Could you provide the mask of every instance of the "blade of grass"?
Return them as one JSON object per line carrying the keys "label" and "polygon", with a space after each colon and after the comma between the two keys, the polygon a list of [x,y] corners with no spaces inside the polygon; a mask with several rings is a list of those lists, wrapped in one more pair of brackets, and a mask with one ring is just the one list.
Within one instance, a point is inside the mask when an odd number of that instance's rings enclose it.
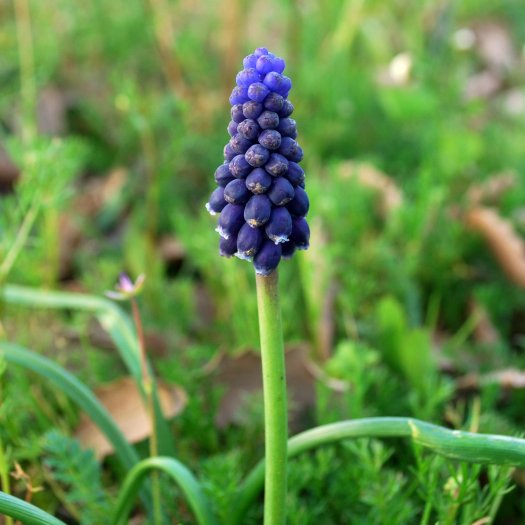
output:
{"label": "blade of grass", "polygon": [[49,514],[43,511],[37,507],[20,499],[0,491],[0,515],[5,515],[16,519],[27,525],[64,525],[66,524]]}
{"label": "blade of grass", "polygon": [[199,525],[218,525],[211,509],[210,503],[203,490],[201,485],[187,467],[173,458],[165,457],[156,457],[144,460],[134,467],[129,473],[121,489],[112,523],[116,525],[125,525],[128,521],[128,517],[141,484],[151,470],[157,470],[166,473],[178,484],[195,516]]}
{"label": "blade of grass", "polygon": [[[411,418],[393,417],[367,418],[341,422],[317,427],[294,436],[288,441],[288,457],[291,458],[310,450],[346,439],[369,437],[383,438],[392,437],[406,437],[436,453],[455,460],[473,463],[521,466],[525,466],[525,439],[497,435],[483,434],[452,430]],[[261,460],[249,474],[242,485],[236,506],[232,513],[231,525],[240,525],[247,511],[264,484],[265,468],[264,460]]]}
{"label": "blade of grass", "polygon": [[[117,348],[121,357],[130,373],[134,378],[142,394],[145,403],[147,403],[147,395],[143,389],[138,341],[130,319],[119,307],[109,300],[100,297],[75,293],[40,290],[14,285],[6,285],[3,289],[3,298],[6,303],[36,308],[69,309],[93,313],[110,336]],[[159,453],[167,455],[176,455],[169,426],[161,410],[156,383],[153,381],[154,406],[156,419]]]}

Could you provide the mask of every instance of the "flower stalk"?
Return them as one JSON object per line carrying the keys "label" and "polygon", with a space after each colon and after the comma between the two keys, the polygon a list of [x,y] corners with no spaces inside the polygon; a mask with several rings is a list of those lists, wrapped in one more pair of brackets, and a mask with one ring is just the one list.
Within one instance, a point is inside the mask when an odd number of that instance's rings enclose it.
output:
{"label": "flower stalk", "polygon": [[288,436],[287,413],[287,401],[285,367],[284,350],[278,288],[278,274],[276,270],[267,276],[256,274],[263,379],[265,430],[265,487],[264,510],[264,525],[284,525],[286,518],[287,464],[287,442]]}

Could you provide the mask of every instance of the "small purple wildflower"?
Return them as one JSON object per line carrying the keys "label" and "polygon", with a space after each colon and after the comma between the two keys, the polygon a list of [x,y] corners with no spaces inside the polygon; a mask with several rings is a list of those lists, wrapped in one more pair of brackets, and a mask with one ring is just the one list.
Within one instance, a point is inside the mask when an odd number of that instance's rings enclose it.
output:
{"label": "small purple wildflower", "polygon": [[291,80],[283,74],[286,62],[261,46],[243,60],[244,69],[237,74],[235,86],[230,97],[231,107],[231,120],[227,128],[231,138],[224,150],[225,162],[215,170],[215,180],[218,187],[212,194],[206,206],[211,214],[220,214],[217,230],[221,235],[219,254],[226,257],[235,256],[252,261],[257,274],[268,275],[276,269],[281,259],[290,259],[296,250],[306,249],[309,244],[310,231],[305,218],[309,209],[309,201],[305,189],[305,173],[298,163],[303,159],[303,150],[296,140],[297,134],[296,121],[290,117],[295,108],[287,98],[292,85]]}
{"label": "small purple wildflower", "polygon": [[134,283],[133,283],[128,275],[123,272],[119,274],[119,280],[117,285],[115,288],[116,291],[108,291],[104,294],[109,298],[120,301],[128,300],[139,294],[144,284],[145,278],[144,274],[139,275]]}

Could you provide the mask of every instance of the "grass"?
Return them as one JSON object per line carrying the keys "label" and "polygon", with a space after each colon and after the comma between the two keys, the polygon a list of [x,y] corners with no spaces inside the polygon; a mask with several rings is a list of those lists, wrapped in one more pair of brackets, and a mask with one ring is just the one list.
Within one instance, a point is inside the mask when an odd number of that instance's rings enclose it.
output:
{"label": "grass", "polygon": [[[243,261],[219,259],[214,223],[203,210],[227,135],[228,95],[243,56],[263,44],[287,59],[309,193],[311,201],[312,248],[281,266],[284,341],[307,347],[317,366],[314,399],[302,412],[300,429],[348,418],[404,415],[467,430],[519,435],[524,427],[523,391],[490,379],[492,371],[525,368],[523,322],[525,299],[523,289],[498,260],[520,261],[503,249],[495,257],[481,234],[468,227],[465,217],[475,206],[490,206],[523,238],[525,186],[519,182],[525,167],[523,44],[525,24],[519,0],[475,2],[339,0],[323,4],[290,2],[250,3],[232,0],[226,3],[131,0],[76,2],[57,0],[54,10],[35,0],[0,2],[0,129],[3,147],[22,174],[18,183],[0,196],[0,282],[30,286],[43,290],[72,289],[98,296],[112,288],[120,271],[148,274],[140,305],[154,369],[161,379],[184,386],[190,399],[184,412],[170,424],[179,459],[205,480],[219,516],[227,515],[237,481],[262,455],[263,445],[257,396],[244,406],[244,423],[220,428],[213,425],[226,391],[207,370],[219,352],[234,358],[259,346],[252,269]],[[505,468],[470,466],[438,457],[397,441],[362,440],[330,447],[291,461],[288,502],[290,523],[471,523],[486,518],[502,524],[520,523],[525,517],[523,473]],[[49,445],[49,431],[56,426],[66,440],[79,420],[70,402],[42,381],[9,365],[0,378],[1,487],[17,461],[43,491],[33,495],[33,503],[60,517],[86,523],[99,500],[112,501],[118,489],[116,460],[110,458],[89,473],[101,477],[93,502],[75,498],[75,490],[47,465],[57,463],[57,448]],[[75,311],[49,312],[1,303],[0,335],[55,359],[93,387],[126,373],[117,353],[105,347],[90,315]],[[192,524],[190,511],[162,476],[169,519]],[[459,388],[455,378],[473,373],[489,379],[469,390]],[[485,74],[495,88],[484,96],[468,95]],[[500,173],[514,173],[515,181],[506,191],[493,182]],[[472,200],[472,187],[490,183],[481,204]],[[27,486],[11,477],[10,493],[25,498]],[[492,336],[483,335],[480,308],[489,322]],[[251,522],[259,524],[263,504],[252,510]],[[373,187],[371,171],[382,173],[378,190]],[[508,39],[509,47],[497,47],[496,38]]]}

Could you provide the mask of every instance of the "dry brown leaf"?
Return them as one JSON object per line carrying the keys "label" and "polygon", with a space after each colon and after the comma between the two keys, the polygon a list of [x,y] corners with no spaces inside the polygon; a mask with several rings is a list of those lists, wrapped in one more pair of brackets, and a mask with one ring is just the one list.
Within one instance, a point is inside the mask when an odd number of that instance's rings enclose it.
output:
{"label": "dry brown leaf", "polygon": [[[135,443],[145,439],[150,435],[150,424],[149,417],[145,408],[143,399],[133,379],[128,376],[94,390],[96,395],[101,403],[109,412],[124,435],[130,443]],[[113,447],[92,421],[84,414],[74,435],[85,448],[90,448],[94,450],[97,458],[103,458],[113,452]],[[158,389],[159,397],[165,418],[172,418],[182,412],[187,402],[187,395],[183,389],[177,386],[158,383]]]}
{"label": "dry brown leaf", "polygon": [[511,390],[518,389],[525,389],[525,371],[511,368],[501,370],[481,375],[473,373],[468,374],[457,379],[456,384],[457,388],[461,390],[470,390],[477,389],[484,386],[496,384],[505,389]]}
{"label": "dry brown leaf", "polygon": [[517,182],[517,173],[510,171],[506,171],[492,176],[488,179],[478,184],[475,184],[470,187],[467,193],[467,199],[472,206],[476,206],[481,204],[486,201],[493,202],[497,201],[502,195],[514,187]]}
{"label": "dry brown leaf", "polygon": [[[221,428],[233,423],[242,423],[242,412],[248,396],[262,391],[262,373],[260,355],[249,352],[234,358],[223,355],[217,365],[215,373],[214,382],[225,387],[225,393],[221,400],[215,423]],[[293,347],[286,352],[286,370],[290,408],[290,423],[292,427],[297,429],[300,424],[301,416],[304,410],[314,406],[315,398],[314,379],[307,366],[308,352],[305,347]]]}
{"label": "dry brown leaf", "polygon": [[503,85],[503,80],[498,73],[490,70],[485,70],[473,75],[469,77],[465,85],[463,93],[465,100],[472,100],[482,98],[488,98],[497,93]]}
{"label": "dry brown leaf", "polygon": [[390,177],[380,171],[371,164],[351,161],[347,161],[340,165],[340,173],[342,177],[347,178],[355,177],[361,185],[370,188],[379,192],[381,199],[381,212],[383,216],[387,216],[401,206],[403,201],[403,196],[401,191]]}
{"label": "dry brown leaf", "polygon": [[511,223],[500,216],[494,209],[483,207],[475,207],[467,212],[465,216],[465,222],[468,228],[478,232],[483,236],[508,278],[513,282],[521,287],[525,288],[525,242],[519,236],[514,229]]}
{"label": "dry brown leaf", "polygon": [[475,40],[478,53],[488,67],[494,70],[511,70],[517,59],[517,53],[513,43],[510,28],[505,24],[499,21],[491,20],[476,24],[473,28],[476,36]]}
{"label": "dry brown leaf", "polygon": [[476,319],[476,325],[473,332],[473,336],[476,341],[477,342],[485,344],[494,344],[500,340],[500,335],[490,319],[489,313],[485,307],[474,299],[469,300],[469,307],[470,315]]}

